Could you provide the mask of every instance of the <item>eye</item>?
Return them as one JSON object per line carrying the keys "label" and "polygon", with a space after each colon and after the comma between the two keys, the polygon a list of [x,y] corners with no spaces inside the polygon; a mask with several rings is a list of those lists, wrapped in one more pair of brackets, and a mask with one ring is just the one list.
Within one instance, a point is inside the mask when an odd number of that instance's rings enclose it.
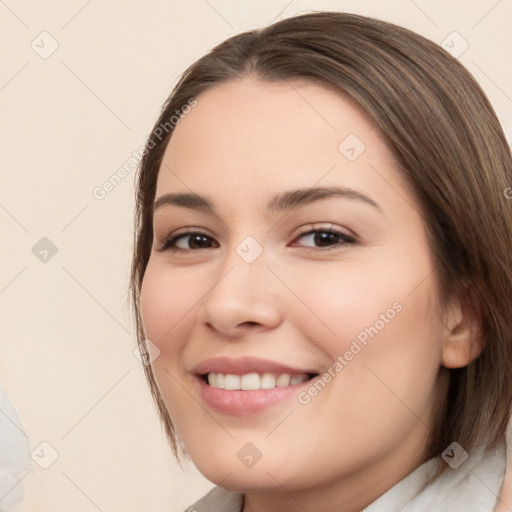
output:
{"label": "eye", "polygon": [[355,238],[342,232],[332,229],[312,229],[298,236],[296,240],[303,239],[314,245],[305,245],[309,248],[317,248],[326,247],[326,250],[338,248],[338,247],[349,244],[353,244],[356,242]]}
{"label": "eye", "polygon": [[[165,239],[159,248],[160,251],[164,251],[168,250],[173,251],[179,251],[183,252],[193,250],[209,248],[211,243],[214,240],[208,235],[199,231],[189,231],[178,234],[174,234]],[[219,246],[217,242],[215,242],[215,247]]]}

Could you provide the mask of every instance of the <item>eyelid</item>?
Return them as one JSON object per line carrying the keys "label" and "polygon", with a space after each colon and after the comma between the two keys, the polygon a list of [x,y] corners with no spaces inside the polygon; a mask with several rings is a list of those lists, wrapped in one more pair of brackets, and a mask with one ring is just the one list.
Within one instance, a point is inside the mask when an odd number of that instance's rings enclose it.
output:
{"label": "eyelid", "polygon": [[331,223],[321,223],[317,222],[302,227],[297,235],[295,235],[295,238],[311,232],[312,231],[328,231],[338,233],[355,240],[359,238],[354,232],[345,228],[339,227]]}

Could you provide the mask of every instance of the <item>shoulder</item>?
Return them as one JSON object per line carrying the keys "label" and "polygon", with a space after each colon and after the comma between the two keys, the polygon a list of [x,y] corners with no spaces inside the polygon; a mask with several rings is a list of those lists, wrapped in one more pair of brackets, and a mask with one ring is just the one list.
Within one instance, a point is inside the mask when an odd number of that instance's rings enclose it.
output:
{"label": "shoulder", "polygon": [[199,500],[185,510],[184,512],[241,512],[242,510],[244,499],[242,493],[234,493],[217,486],[215,487]]}

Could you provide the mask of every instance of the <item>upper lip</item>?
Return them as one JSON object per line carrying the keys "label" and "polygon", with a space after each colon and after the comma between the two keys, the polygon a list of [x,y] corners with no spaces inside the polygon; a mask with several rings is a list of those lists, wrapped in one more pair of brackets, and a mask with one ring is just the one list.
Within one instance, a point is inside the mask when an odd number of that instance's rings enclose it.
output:
{"label": "upper lip", "polygon": [[211,358],[203,361],[196,365],[193,370],[194,374],[204,375],[211,372],[218,373],[240,375],[246,374],[252,372],[270,373],[277,374],[289,374],[293,375],[302,374],[316,374],[315,370],[307,369],[300,369],[291,367],[287,365],[269,360],[247,356],[238,358],[220,357]]}

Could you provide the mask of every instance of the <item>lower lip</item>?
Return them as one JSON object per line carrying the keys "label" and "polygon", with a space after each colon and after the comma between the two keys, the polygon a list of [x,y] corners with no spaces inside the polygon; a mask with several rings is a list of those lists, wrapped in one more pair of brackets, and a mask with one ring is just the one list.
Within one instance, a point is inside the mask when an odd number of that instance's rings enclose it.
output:
{"label": "lower lip", "polygon": [[277,387],[270,389],[248,390],[226,390],[222,388],[215,388],[208,385],[201,377],[197,376],[196,380],[198,384],[202,398],[212,409],[224,414],[241,416],[254,414],[265,410],[273,406],[295,397],[300,389],[312,385],[310,380],[301,383],[283,387]]}

